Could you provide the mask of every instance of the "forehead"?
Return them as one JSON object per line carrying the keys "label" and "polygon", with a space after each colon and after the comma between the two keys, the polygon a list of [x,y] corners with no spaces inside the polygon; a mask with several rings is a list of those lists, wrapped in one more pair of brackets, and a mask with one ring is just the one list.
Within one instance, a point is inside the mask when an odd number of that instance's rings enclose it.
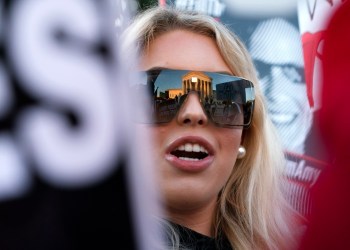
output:
{"label": "forehead", "polygon": [[143,71],[151,68],[158,67],[176,69],[189,69],[203,71],[208,71],[225,72],[232,73],[222,56],[213,38],[185,30],[173,30],[165,33],[155,38],[150,44],[149,48],[141,55],[140,62],[140,66]]}

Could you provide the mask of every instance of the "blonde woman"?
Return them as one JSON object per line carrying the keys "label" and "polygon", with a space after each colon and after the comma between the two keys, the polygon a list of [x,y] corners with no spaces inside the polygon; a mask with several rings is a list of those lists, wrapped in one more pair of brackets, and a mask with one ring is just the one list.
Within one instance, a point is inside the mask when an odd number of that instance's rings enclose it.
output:
{"label": "blonde woman", "polygon": [[267,116],[263,98],[252,61],[244,45],[225,26],[209,16],[177,10],[154,7],[139,14],[125,32],[124,41],[124,52],[128,53],[137,50],[140,57],[138,69],[146,74],[145,81],[140,85],[134,91],[146,86],[151,96],[147,120],[138,119],[142,127],[153,136],[155,170],[159,175],[159,187],[165,212],[164,222],[170,235],[168,239],[169,246],[173,248],[196,249],[291,249],[295,246],[293,213],[283,196],[282,188],[284,157],[273,126]]}

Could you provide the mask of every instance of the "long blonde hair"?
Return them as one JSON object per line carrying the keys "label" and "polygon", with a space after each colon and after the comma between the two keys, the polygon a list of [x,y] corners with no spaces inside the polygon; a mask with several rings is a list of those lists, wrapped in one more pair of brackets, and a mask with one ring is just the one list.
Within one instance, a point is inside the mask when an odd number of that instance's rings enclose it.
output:
{"label": "long blonde hair", "polygon": [[210,37],[215,41],[225,61],[235,75],[251,80],[255,86],[256,99],[252,123],[250,127],[243,132],[243,144],[247,152],[245,157],[236,161],[234,168],[228,181],[220,193],[213,227],[216,235],[223,234],[227,237],[234,249],[290,249],[294,241],[294,229],[290,214],[291,209],[283,196],[282,187],[283,170],[285,163],[282,148],[272,124],[268,118],[262,93],[259,87],[255,69],[251,58],[246,48],[236,35],[221,23],[206,15],[169,8],[153,7],[137,15],[123,36],[124,52],[136,51],[142,53],[146,51],[153,40],[160,35],[175,29],[182,29]]}

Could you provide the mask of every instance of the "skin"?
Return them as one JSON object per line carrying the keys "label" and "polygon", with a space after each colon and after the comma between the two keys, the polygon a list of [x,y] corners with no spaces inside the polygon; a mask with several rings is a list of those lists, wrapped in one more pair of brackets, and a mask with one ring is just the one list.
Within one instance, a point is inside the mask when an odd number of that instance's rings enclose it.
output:
{"label": "skin", "polygon": [[[233,170],[241,140],[242,134],[242,128],[224,128],[216,126],[207,118],[195,93],[190,93],[186,101],[175,118],[170,123],[163,125],[139,125],[153,135],[153,151],[156,171],[160,176],[159,188],[166,208],[167,217],[172,221],[190,228],[207,236],[213,236],[211,227],[218,194],[225,184]],[[161,35],[152,42],[148,50],[144,52],[141,58],[141,70],[146,70],[156,67],[160,67],[172,69],[187,69],[216,72],[225,72],[233,74],[223,59],[214,41],[208,37],[183,30],[174,30]],[[169,148],[177,140],[190,140],[189,137],[207,141],[212,150],[212,159],[207,167],[198,171],[187,171],[174,166],[167,155]]]}

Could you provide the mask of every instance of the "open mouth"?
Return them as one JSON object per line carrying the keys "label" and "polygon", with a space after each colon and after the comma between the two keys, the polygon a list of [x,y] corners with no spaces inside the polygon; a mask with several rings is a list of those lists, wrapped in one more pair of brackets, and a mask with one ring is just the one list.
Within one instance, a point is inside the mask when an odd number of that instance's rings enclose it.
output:
{"label": "open mouth", "polygon": [[182,160],[189,161],[198,161],[202,160],[207,157],[208,157],[208,150],[204,147],[196,143],[194,144],[190,143],[186,143],[182,145],[181,145],[174,150],[169,153],[172,155],[173,155]]}

